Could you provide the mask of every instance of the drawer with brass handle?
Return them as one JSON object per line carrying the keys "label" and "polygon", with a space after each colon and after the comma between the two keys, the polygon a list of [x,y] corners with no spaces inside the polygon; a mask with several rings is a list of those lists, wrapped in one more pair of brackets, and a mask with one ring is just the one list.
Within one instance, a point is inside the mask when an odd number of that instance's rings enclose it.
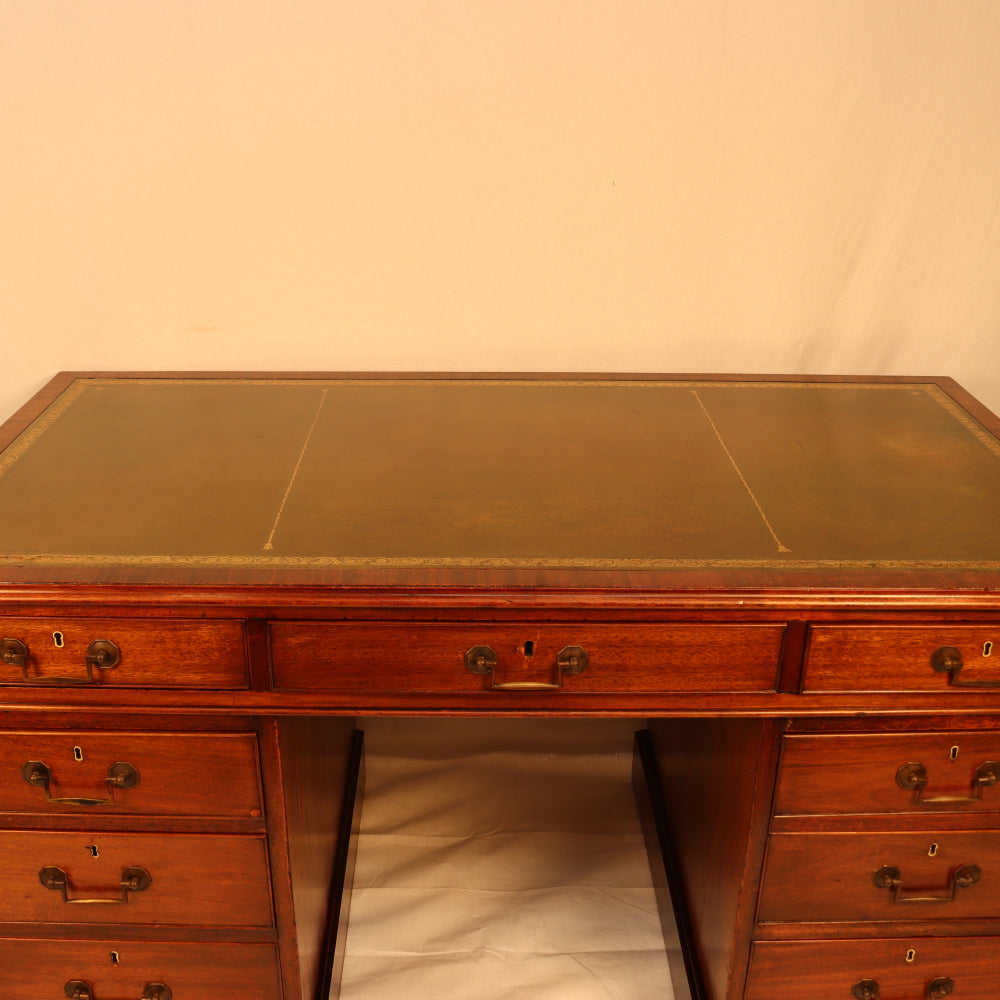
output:
{"label": "drawer with brass handle", "polygon": [[149,734],[123,731],[42,731],[34,732],[0,732],[0,814],[41,814],[64,813],[151,816],[155,815],[260,818],[262,813],[257,746],[255,734],[170,732]]}
{"label": "drawer with brass handle", "polygon": [[707,691],[760,692],[775,690],[783,630],[781,625],[685,624],[539,624],[535,623],[375,624],[275,621],[270,624],[270,645],[274,686],[279,689],[356,691],[376,696],[384,692],[566,692],[582,694],[634,694]]}
{"label": "drawer with brass handle", "polygon": [[3,971],[3,1000],[175,1000],[199,1000],[211,996],[238,998],[242,1000],[281,1000],[277,956],[273,944],[123,941],[29,940],[0,938],[0,967]]}
{"label": "drawer with brass handle", "polygon": [[953,733],[793,734],[783,736],[774,808],[775,815],[831,815],[966,812],[1000,812],[1000,730]]}
{"label": "drawer with brass handle", "polygon": [[995,1000],[1000,993],[1000,964],[996,960],[1000,940],[975,937],[919,937],[853,940],[759,941],[752,948],[745,1000],[880,1000],[941,1000],[952,995],[957,1000]]}
{"label": "drawer with brass handle", "polygon": [[0,684],[27,686],[76,686],[230,688],[247,687],[248,679],[242,624],[238,621],[217,621],[161,619],[60,619],[0,618]]}
{"label": "drawer with brass handle", "polygon": [[941,624],[912,626],[879,625],[817,625],[810,629],[803,685],[804,692],[845,691],[898,692],[965,692],[974,691],[1000,693],[1000,622],[978,625]]}
{"label": "drawer with brass handle", "polygon": [[837,833],[772,834],[768,841],[758,912],[760,922],[843,921],[881,921],[921,919],[932,915],[934,919],[1000,918],[1000,831],[950,831],[909,833],[861,834],[849,831]]}
{"label": "drawer with brass handle", "polygon": [[162,924],[201,926],[270,927],[273,922],[266,847],[263,836],[242,835],[128,834],[0,831],[0,863],[5,891],[0,898],[0,922]]}

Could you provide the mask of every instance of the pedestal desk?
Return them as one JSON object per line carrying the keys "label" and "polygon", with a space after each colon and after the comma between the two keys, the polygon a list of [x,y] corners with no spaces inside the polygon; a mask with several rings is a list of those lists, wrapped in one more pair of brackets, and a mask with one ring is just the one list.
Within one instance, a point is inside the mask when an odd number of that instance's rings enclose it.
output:
{"label": "pedestal desk", "polygon": [[0,761],[0,972],[5,1000],[75,997],[93,1000],[295,1000],[322,997],[335,977],[357,770],[356,720],[370,714],[635,717],[688,970],[677,990],[713,1000],[995,1000],[1000,990],[1000,422],[948,378],[62,373],[0,429]]}

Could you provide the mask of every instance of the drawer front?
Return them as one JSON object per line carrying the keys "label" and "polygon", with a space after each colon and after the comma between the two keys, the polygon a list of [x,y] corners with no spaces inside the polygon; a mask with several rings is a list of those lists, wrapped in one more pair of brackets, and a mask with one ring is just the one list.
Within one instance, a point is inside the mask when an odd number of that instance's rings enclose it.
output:
{"label": "drawer front", "polygon": [[256,818],[262,815],[256,736],[252,734],[159,733],[61,731],[57,732],[0,732],[0,814],[66,814],[198,816]]}
{"label": "drawer front", "polygon": [[920,833],[862,834],[851,832],[828,834],[773,834],[769,837],[758,916],[761,922],[914,920],[932,916],[936,920],[971,918],[994,918],[1000,916],[1000,831],[944,831]]}
{"label": "drawer front", "polygon": [[778,942],[758,942],[753,946],[745,1000],[848,1000],[863,993],[865,984],[880,1000],[927,1000],[934,988],[947,989],[950,982],[954,1000],[995,1000],[1000,993],[1000,963],[997,959],[1000,940],[988,938],[924,938]]}
{"label": "drawer front", "polygon": [[778,815],[840,815],[855,814],[992,812],[1000,810],[1000,731],[955,733],[787,735],[783,739],[774,811]]}
{"label": "drawer front", "polygon": [[130,688],[238,688],[247,686],[248,678],[241,621],[202,621],[155,619],[132,620],[110,619],[64,619],[0,618],[0,683],[21,686],[44,685],[87,685]]}
{"label": "drawer front", "polygon": [[783,630],[780,625],[592,624],[572,625],[505,624],[419,625],[348,624],[303,622],[272,622],[270,628],[273,681],[278,689],[334,690],[364,692],[438,692],[477,693],[487,690],[563,690],[574,693],[743,692],[771,691],[775,687]]}
{"label": "drawer front", "polygon": [[139,1000],[150,984],[161,984],[169,989],[174,1000],[282,1000],[275,946],[269,944],[163,943],[106,940],[101,942],[0,939],[0,967],[3,971],[3,1000],[67,1000],[66,983],[85,983],[93,1000]]}
{"label": "drawer front", "polygon": [[1000,694],[1000,627],[1000,623],[973,626],[943,624],[924,626],[815,626],[810,631],[803,687],[804,691],[978,692]]}
{"label": "drawer front", "polygon": [[0,868],[4,894],[0,895],[0,921],[43,923],[106,924],[168,924],[198,926],[270,927],[273,921],[264,837],[248,836],[157,834],[127,834],[0,831]]}

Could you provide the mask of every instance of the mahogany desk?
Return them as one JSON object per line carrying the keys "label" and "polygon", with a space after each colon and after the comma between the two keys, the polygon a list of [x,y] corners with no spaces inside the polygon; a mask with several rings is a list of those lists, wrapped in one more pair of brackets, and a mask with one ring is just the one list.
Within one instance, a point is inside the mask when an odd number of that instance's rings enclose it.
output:
{"label": "mahogany desk", "polygon": [[69,373],[58,377],[0,430],[0,745],[0,966],[4,999],[298,1000],[322,991],[333,957],[325,930],[339,918],[334,872],[346,864],[350,816],[342,813],[355,718],[371,714],[625,716],[647,721],[679,876],[676,890],[696,991],[713,1000],[994,999],[1000,992],[1000,422],[948,379],[401,376]]}

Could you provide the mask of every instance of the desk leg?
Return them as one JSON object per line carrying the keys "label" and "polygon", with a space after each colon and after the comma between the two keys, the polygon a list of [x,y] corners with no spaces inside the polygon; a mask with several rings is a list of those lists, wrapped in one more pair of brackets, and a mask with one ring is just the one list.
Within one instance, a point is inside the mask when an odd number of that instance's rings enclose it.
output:
{"label": "desk leg", "polygon": [[674,881],[688,919],[689,949],[696,955],[703,979],[692,985],[692,1000],[741,1000],[744,991],[755,912],[772,799],[782,721],[766,719],[665,719],[650,721],[647,753],[656,764],[650,768],[657,779],[676,867]]}
{"label": "desk leg", "polygon": [[640,730],[635,735],[632,780],[658,905],[675,1000],[707,1000],[689,909],[672,840],[670,824],[664,804],[658,767],[649,730]]}
{"label": "desk leg", "polygon": [[262,761],[284,1000],[326,1000],[338,968],[337,946],[338,928],[346,928],[347,906],[340,905],[344,887],[350,885],[351,830],[356,821],[354,804],[360,781],[361,741],[353,719],[318,717],[264,719],[261,726]]}

